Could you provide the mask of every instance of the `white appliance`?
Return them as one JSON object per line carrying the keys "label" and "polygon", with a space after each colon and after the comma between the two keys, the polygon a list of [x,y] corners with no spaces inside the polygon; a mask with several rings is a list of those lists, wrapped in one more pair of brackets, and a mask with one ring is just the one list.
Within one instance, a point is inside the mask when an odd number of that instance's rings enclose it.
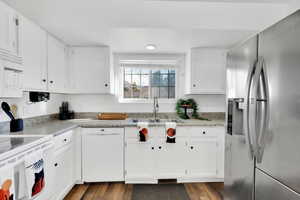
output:
{"label": "white appliance", "polygon": [[83,182],[99,182],[124,181],[124,128],[87,128],[83,129],[82,136],[82,140],[83,178]]}
{"label": "white appliance", "polygon": [[37,200],[41,200],[50,199],[51,194],[52,194],[51,190],[53,187],[53,178],[52,180],[54,170],[53,169],[53,156],[54,146],[52,136],[33,136],[29,135],[25,136],[13,135],[4,135],[0,137],[0,166],[3,167],[7,165],[14,167],[14,173],[15,181],[14,183],[16,200],[29,199],[25,197],[19,199],[19,192],[27,190],[26,181],[21,181],[20,176],[25,173],[25,169],[24,164],[26,157],[31,155],[38,151],[42,151],[44,156],[45,164],[44,171],[45,169],[45,179],[46,181],[45,186],[41,193],[37,195],[34,199]]}

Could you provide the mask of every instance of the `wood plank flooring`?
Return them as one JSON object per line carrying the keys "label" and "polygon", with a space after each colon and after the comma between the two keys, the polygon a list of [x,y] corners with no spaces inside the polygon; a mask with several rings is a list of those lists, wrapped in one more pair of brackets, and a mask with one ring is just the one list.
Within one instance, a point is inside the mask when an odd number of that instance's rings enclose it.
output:
{"label": "wood plank flooring", "polygon": [[[89,183],[91,184],[76,185],[65,198],[64,200],[132,200],[132,194],[134,185],[121,183]],[[190,200],[222,200],[221,194],[223,189],[223,183],[189,183],[184,185],[186,190],[189,196]]]}

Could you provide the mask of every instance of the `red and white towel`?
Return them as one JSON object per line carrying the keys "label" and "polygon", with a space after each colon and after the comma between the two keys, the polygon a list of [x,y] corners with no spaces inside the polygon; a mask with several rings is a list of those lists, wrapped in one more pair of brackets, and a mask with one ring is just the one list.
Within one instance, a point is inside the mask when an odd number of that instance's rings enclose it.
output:
{"label": "red and white towel", "polygon": [[44,161],[44,156],[42,151],[39,151],[25,158],[25,172],[27,185],[27,189],[28,195],[30,199],[34,197],[42,192],[45,186],[45,173],[44,168],[45,164]]}
{"label": "red and white towel", "polygon": [[16,199],[15,195],[15,191],[14,184],[15,184],[14,177],[14,166],[10,165],[6,165],[0,168],[0,200],[14,200]]}
{"label": "red and white towel", "polygon": [[149,123],[147,122],[138,122],[137,126],[139,130],[138,135],[139,141],[142,142],[146,142],[148,140],[149,136]]}
{"label": "red and white towel", "polygon": [[176,143],[176,125],[178,125],[174,122],[166,122],[166,142],[169,143]]}

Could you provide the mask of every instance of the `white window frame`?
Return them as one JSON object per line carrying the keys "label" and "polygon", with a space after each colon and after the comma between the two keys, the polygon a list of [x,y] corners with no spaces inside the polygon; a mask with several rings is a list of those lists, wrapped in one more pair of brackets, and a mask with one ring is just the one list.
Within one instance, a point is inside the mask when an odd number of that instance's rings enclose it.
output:
{"label": "white window frame", "polygon": [[178,87],[179,73],[177,61],[163,60],[158,61],[148,60],[121,60],[119,64],[120,84],[119,88],[120,88],[119,98],[119,102],[122,103],[153,103],[153,98],[144,99],[140,98],[124,98],[124,70],[122,66],[121,65],[125,63],[126,64],[130,65],[131,64],[135,65],[140,64],[147,65],[164,65],[175,66],[171,68],[165,67],[161,67],[161,69],[174,69],[175,71],[175,97],[171,99],[165,98],[160,98],[157,100],[161,103],[174,103],[177,101],[178,95]]}

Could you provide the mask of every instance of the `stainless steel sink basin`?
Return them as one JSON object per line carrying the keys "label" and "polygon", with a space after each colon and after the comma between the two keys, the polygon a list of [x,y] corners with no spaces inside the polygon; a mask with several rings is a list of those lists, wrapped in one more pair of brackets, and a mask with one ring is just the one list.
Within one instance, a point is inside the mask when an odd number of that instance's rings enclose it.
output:
{"label": "stainless steel sink basin", "polygon": [[182,123],[183,121],[179,119],[132,119],[132,122],[136,123],[141,122],[157,123],[164,123],[169,122]]}

